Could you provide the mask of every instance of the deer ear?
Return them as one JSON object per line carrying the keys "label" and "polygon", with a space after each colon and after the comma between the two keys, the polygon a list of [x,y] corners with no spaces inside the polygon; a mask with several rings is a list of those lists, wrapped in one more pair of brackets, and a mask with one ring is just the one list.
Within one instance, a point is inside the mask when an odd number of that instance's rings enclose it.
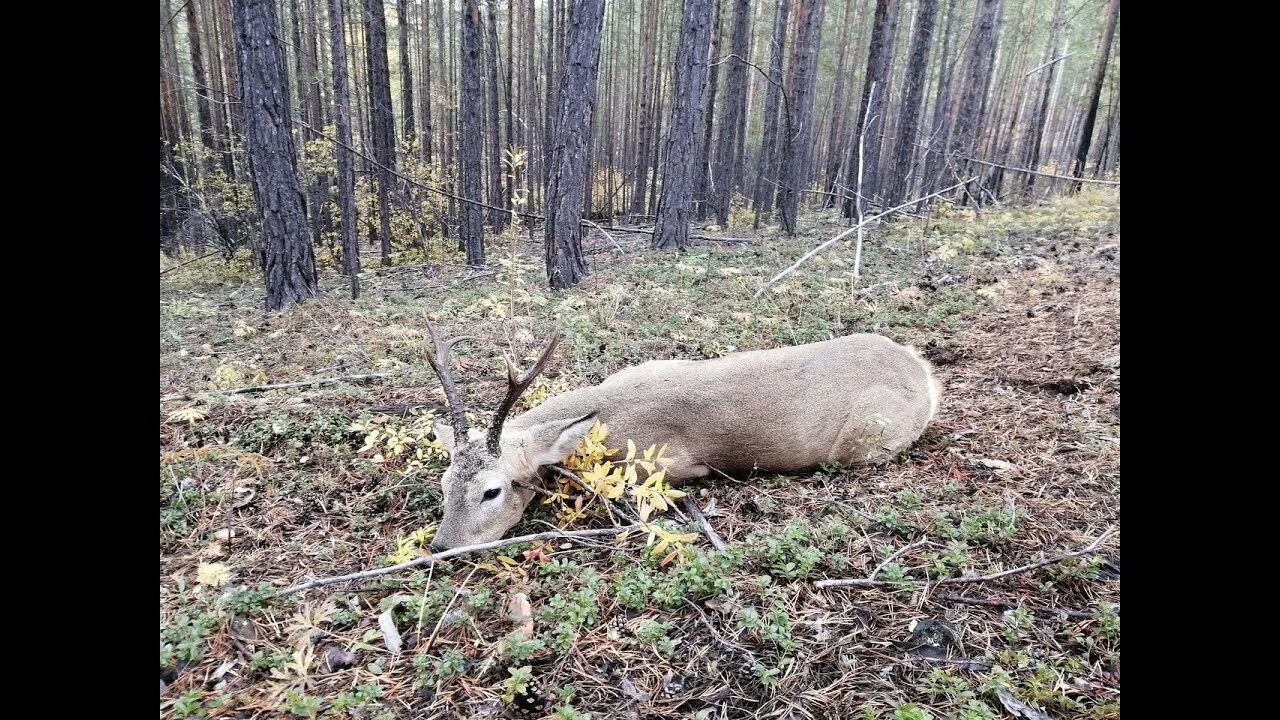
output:
{"label": "deer ear", "polygon": [[453,428],[448,424],[437,420],[433,423],[433,427],[435,438],[445,449],[451,456],[455,449],[455,440]]}
{"label": "deer ear", "polygon": [[533,427],[526,431],[523,447],[529,462],[535,466],[549,465],[561,462],[573,453],[594,424],[596,416],[594,412],[578,418],[548,422]]}
{"label": "deer ear", "polygon": [[[456,442],[455,434],[451,425],[438,420],[433,423],[433,429],[436,439],[445,449],[452,456],[455,450]],[[468,431],[468,442],[475,442],[485,437],[484,432],[471,427]]]}

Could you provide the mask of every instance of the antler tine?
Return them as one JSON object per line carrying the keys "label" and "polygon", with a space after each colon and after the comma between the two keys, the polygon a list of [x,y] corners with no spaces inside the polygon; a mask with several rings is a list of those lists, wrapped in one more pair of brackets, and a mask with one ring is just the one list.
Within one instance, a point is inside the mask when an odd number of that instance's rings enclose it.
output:
{"label": "antler tine", "polygon": [[508,392],[497,412],[488,434],[487,443],[490,452],[495,454],[499,451],[500,439],[504,423],[511,409],[536,377],[540,374],[549,360],[561,339],[561,335],[558,329],[553,332],[547,345],[534,365],[522,374],[510,356],[504,352],[507,365],[508,385]]}
{"label": "antler tine", "polygon": [[465,442],[468,426],[465,414],[465,406],[451,377],[449,365],[449,353],[456,342],[473,339],[468,336],[461,336],[450,339],[442,343],[438,340],[434,325],[424,316],[428,335],[434,346],[435,355],[428,355],[428,360],[435,371],[442,385],[449,407],[452,425],[455,435],[455,442],[460,444]]}

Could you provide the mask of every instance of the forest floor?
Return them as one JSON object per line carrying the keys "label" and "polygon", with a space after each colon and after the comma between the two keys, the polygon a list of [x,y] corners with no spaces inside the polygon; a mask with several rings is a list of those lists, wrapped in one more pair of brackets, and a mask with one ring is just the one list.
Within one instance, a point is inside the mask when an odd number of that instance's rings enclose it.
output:
{"label": "forest floor", "polygon": [[[1119,522],[1119,198],[1115,191],[1088,191],[1038,204],[903,220],[868,234],[862,278],[852,281],[853,247],[838,242],[755,300],[757,287],[842,226],[830,215],[806,216],[800,237],[728,228],[742,242],[702,242],[681,255],[647,250],[645,236],[592,232],[587,244],[592,275],[579,289],[557,294],[542,287],[541,245],[519,242],[514,270],[504,240],[491,244],[488,271],[438,264],[380,268],[368,257],[362,299],[351,303],[331,266],[322,271],[324,297],[268,318],[262,311],[261,276],[242,261],[203,260],[160,276],[160,705],[162,717],[488,717],[621,718],[982,718],[1119,717],[1119,533],[1108,536],[1094,552],[993,580],[935,585],[930,580],[992,574],[1087,547]],[[566,336],[530,403],[652,358],[696,359],[874,331],[925,350],[944,389],[940,413],[916,447],[885,466],[701,482],[691,488],[729,548],[717,554],[700,534],[678,558],[649,552],[644,535],[510,547],[384,577],[270,598],[275,591],[312,578],[378,568],[418,554],[440,516],[439,474],[447,463],[426,435],[430,409],[443,405],[443,393],[422,355],[423,313],[450,332],[477,338],[455,348],[454,376],[480,422],[506,391],[500,351],[510,346],[527,364],[554,326]],[[370,373],[385,377],[258,393],[212,394],[214,390]],[[816,589],[818,579],[867,577],[886,559],[877,588]],[[535,502],[511,535],[539,532],[557,517]],[[608,526],[608,517],[579,519],[571,529]],[[527,599],[532,622],[513,617]]]}

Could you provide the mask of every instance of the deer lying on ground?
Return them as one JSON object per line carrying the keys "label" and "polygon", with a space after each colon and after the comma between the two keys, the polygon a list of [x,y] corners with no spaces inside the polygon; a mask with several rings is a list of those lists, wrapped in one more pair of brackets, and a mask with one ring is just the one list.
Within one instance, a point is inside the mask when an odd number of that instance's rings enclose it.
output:
{"label": "deer lying on ground", "polygon": [[939,390],[927,362],[912,350],[879,335],[862,334],[792,347],[740,352],[709,360],[656,360],[617,372],[598,385],[561,394],[508,421],[508,414],[549,360],[561,337],[556,331],[532,368],[522,373],[506,354],[509,390],[487,432],[468,428],[463,404],[450,375],[448,353],[461,336],[441,343],[429,321],[427,329],[436,350],[428,359],[440,380],[449,405],[450,425],[436,424],[435,435],[450,454],[451,464],[442,477],[445,515],[430,548],[435,551],[500,539],[518,521],[535,494],[540,472],[570,456],[597,420],[607,425],[610,439],[620,444],[632,439],[639,448],[667,445],[667,479],[673,486],[718,471],[790,472],[833,462],[844,466],[887,460],[915,442],[938,410]]}

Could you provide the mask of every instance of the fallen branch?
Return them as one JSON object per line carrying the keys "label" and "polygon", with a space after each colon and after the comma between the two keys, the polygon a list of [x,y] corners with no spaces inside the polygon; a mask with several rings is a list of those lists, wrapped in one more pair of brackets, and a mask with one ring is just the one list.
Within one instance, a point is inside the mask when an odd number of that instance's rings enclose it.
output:
{"label": "fallen branch", "polygon": [[770,287],[779,280],[792,272],[807,260],[832,244],[857,231],[864,226],[879,219],[912,205],[961,187],[977,179],[977,176],[925,196],[908,201],[902,204],[866,218],[854,226],[847,229],[833,238],[819,245],[811,250],[789,267],[776,275],[757,291],[754,297],[758,298]]}
{"label": "fallen branch", "polygon": [[[1011,609],[1022,607],[1030,611],[1053,615],[1060,615],[1072,619],[1091,619],[1095,617],[1094,613],[1064,608],[1024,605],[1011,600],[1002,600],[994,598],[974,598],[944,593],[932,595],[934,599],[974,606],[998,609]],[[1119,613],[1119,604],[1114,604],[1110,607],[1114,612]]]}
{"label": "fallen branch", "polygon": [[361,374],[288,383],[269,385],[253,386],[227,390],[219,390],[194,393],[181,393],[162,396],[160,402],[184,399],[190,399],[196,396],[205,396],[228,395],[262,392],[274,390],[309,387],[338,382],[364,382],[393,376],[396,373],[376,373],[374,374]]}
{"label": "fallen branch", "polygon": [[480,544],[455,548],[388,567],[337,576],[314,579],[279,591],[276,596],[284,596],[310,589],[353,580],[361,580],[393,574],[416,567],[429,566],[458,556],[505,547],[517,544],[563,538],[567,539],[586,538],[617,534],[634,529],[631,525],[620,528],[605,528],[575,531],[552,531],[498,540]]}
{"label": "fallen branch", "polygon": [[1024,168],[1012,167],[970,157],[960,156],[962,159],[980,164],[1020,173],[1088,183],[1116,186],[1122,184],[1118,181],[1112,181],[1095,179],[1079,178],[1032,170]]}
{"label": "fallen branch", "polygon": [[162,275],[185,266],[219,254],[222,251],[216,250],[214,251],[193,259],[178,264],[163,270],[158,274]]}
{"label": "fallen branch", "polygon": [[[987,582],[1030,571],[1045,566],[1091,553],[1102,543],[1116,532],[1116,527],[1110,527],[1092,543],[1083,549],[1049,558],[1011,569],[987,575],[952,578],[930,581],[922,581],[920,584],[926,587],[930,586]],[[872,588],[902,585],[903,581],[885,581],[863,578],[855,579],[834,579],[815,581],[815,587],[819,589],[852,587],[857,588]]]}
{"label": "fallen branch", "polygon": [[685,509],[697,524],[717,551],[721,551],[725,550],[727,546],[711,525],[708,519],[702,511],[695,500],[689,495],[685,495],[681,502]]}

